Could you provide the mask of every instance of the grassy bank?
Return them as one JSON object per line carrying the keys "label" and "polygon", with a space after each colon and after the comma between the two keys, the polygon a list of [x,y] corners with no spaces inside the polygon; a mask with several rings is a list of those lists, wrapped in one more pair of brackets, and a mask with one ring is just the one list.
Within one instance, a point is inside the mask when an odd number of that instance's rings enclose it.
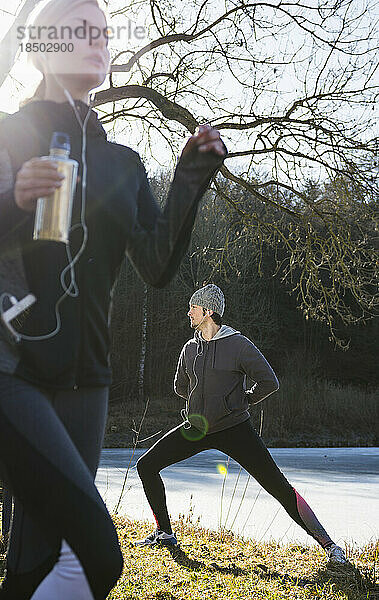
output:
{"label": "grassy bank", "polygon": [[[174,525],[180,544],[179,548],[171,550],[164,548],[136,548],[133,543],[151,531],[151,523],[116,517],[115,521],[124,557],[124,571],[119,581],[107,600],[290,600],[377,600],[379,596],[379,543],[373,543],[360,548],[346,547],[347,554],[351,563],[351,567],[329,568],[324,552],[317,546],[308,547],[294,544],[258,543],[235,536],[228,532],[215,532],[201,528],[183,516]],[[4,558],[0,555],[0,582]]]}
{"label": "grassy bank", "polygon": [[[215,532],[200,528],[183,516],[174,524],[181,546],[173,550],[162,548],[136,548],[133,543],[151,531],[151,524],[144,521],[131,521],[116,516],[115,520],[124,558],[124,571],[119,581],[107,600],[309,600],[377,600],[379,596],[379,544],[370,544],[360,548],[346,548],[351,567],[328,568],[325,553],[318,547],[299,546],[295,544],[261,543],[242,539],[227,532]],[[2,576],[0,566],[0,582]]]}
{"label": "grassy bank", "polygon": [[294,545],[280,545],[276,543],[259,543],[244,540],[227,532],[223,534],[202,529],[182,518],[174,525],[180,540],[179,550],[135,548],[133,544],[135,540],[146,535],[151,529],[151,524],[117,518],[116,522],[125,560],[125,569],[120,581],[110,595],[108,600],[120,600],[124,598],[131,600],[259,600],[300,599],[305,600],[318,598],[328,600],[372,600],[379,598],[378,581],[378,545],[369,545],[363,548],[347,549],[352,564],[351,568],[328,569],[324,551],[318,548]]}
{"label": "grassy bank", "polygon": [[[379,442],[376,436],[379,409],[377,401],[378,390],[349,385],[341,385],[333,382],[293,374],[280,378],[280,390],[261,403],[251,408],[252,418],[257,430],[263,417],[263,439],[269,447],[294,447],[377,446]],[[145,408],[145,401],[131,398],[123,401],[111,402],[104,447],[127,447],[133,445],[134,431],[140,422]],[[182,400],[173,394],[164,398],[150,398],[147,413],[141,432],[141,439],[148,438],[158,432],[165,432],[179,423]],[[140,447],[148,447],[160,436],[158,435],[141,443]]]}

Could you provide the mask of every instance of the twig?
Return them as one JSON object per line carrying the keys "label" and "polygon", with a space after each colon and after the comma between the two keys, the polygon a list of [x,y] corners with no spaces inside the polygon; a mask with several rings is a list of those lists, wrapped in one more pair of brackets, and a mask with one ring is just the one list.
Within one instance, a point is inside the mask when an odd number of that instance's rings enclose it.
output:
{"label": "twig", "polygon": [[137,445],[139,442],[139,437],[145,417],[147,413],[149,402],[149,398],[146,401],[144,412],[141,419],[138,430],[137,429],[136,436],[134,442],[133,449],[125,474],[121,491],[119,497],[118,501],[114,510],[114,514],[116,515],[118,514],[118,510],[120,506],[124,492],[130,468],[131,462],[134,456]]}

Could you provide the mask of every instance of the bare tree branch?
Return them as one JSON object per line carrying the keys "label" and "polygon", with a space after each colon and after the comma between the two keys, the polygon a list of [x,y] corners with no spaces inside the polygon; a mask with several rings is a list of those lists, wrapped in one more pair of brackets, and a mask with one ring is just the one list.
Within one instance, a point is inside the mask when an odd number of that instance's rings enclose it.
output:
{"label": "bare tree branch", "polygon": [[[181,139],[201,123],[208,122],[222,132],[229,154],[214,184],[214,189],[228,208],[224,248],[213,249],[221,262],[212,264],[212,271],[229,260],[228,249],[254,237],[260,240],[262,253],[265,244],[273,248],[276,258],[275,270],[290,287],[306,317],[324,320],[335,338],[335,319],[353,323],[370,318],[376,312],[379,300],[375,290],[378,264],[374,254],[378,224],[374,209],[377,205],[377,156],[379,141],[374,135],[374,109],[379,89],[373,82],[378,66],[374,32],[376,26],[375,1],[335,0],[266,1],[226,0],[221,4],[216,0],[191,0],[191,7],[183,0],[136,0],[114,10],[113,15],[128,17],[146,15],[149,42],[130,44],[126,50],[115,47],[109,87],[97,93],[94,101],[104,124],[119,123],[123,119],[138,120],[140,139],[149,153],[160,155],[163,144],[175,159],[176,148]],[[236,235],[236,222],[242,234]]]}
{"label": "bare tree branch", "polygon": [[37,4],[38,0],[25,0],[25,1],[14,22],[0,44],[0,86],[3,84],[13,65],[16,57],[17,49],[16,45],[12,43],[16,38],[16,33],[17,29],[20,25],[24,25],[30,13]]}

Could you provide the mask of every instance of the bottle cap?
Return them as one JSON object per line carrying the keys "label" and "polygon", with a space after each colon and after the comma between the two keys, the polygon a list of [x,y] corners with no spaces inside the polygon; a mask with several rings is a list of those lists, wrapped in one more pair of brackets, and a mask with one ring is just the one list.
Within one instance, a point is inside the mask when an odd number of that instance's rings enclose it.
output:
{"label": "bottle cap", "polygon": [[50,150],[54,149],[58,149],[63,150],[69,153],[70,153],[71,148],[69,135],[63,132],[54,132],[52,136],[50,146]]}

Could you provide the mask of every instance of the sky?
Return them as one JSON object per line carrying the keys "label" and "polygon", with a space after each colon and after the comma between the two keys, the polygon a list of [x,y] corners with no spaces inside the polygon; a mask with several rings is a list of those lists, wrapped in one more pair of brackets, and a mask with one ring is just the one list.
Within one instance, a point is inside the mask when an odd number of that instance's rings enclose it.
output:
{"label": "sky", "polygon": [[[15,112],[18,108],[18,103],[21,96],[24,85],[33,87],[33,83],[38,81],[38,74],[29,72],[24,64],[22,67],[14,70],[12,74],[16,80],[12,81],[9,77],[0,89],[0,111],[9,112]],[[20,0],[0,0],[0,40],[4,36],[13,22],[19,8],[24,2]]]}
{"label": "sky", "polygon": [[[151,172],[157,169],[160,165],[173,166],[173,157],[157,133],[153,133],[151,148],[142,143],[142,134],[141,123],[129,119],[117,121],[116,125],[112,124],[104,125],[110,137],[116,141],[127,145],[140,151]],[[39,73],[32,67],[26,64],[26,52],[16,63],[9,77],[0,89],[0,111],[11,112],[17,111],[20,99],[32,95],[40,79]],[[210,90],[217,89],[218,95],[226,97],[232,106],[237,92],[235,83],[227,72],[214,73],[208,84]],[[23,3],[23,0],[0,0],[0,39],[4,36],[11,25],[18,10]],[[278,101],[286,102],[297,93],[297,84],[295,73],[287,68],[280,79],[281,93]],[[149,40],[145,17],[138,2],[133,2],[137,8],[134,13],[128,13],[128,18],[132,27],[137,26],[145,27],[146,38],[137,43],[137,48],[146,44]],[[222,134],[229,150],[237,149],[243,149],[244,143],[240,144],[238,134],[233,135],[225,130]],[[127,47],[124,40],[111,41],[110,46],[114,53]],[[108,21],[111,26],[115,27],[119,24],[125,24],[125,17],[120,16]],[[176,139],[179,154],[180,147],[191,134],[183,132],[182,141]],[[114,74],[115,86],[123,82],[124,74]],[[191,11],[191,0],[183,3],[183,14]],[[126,4],[126,0],[112,0],[112,8]],[[312,58],[314,62],[321,61],[322,57],[320,53]],[[272,48],[272,52],[280,57],[280,48]],[[262,97],[266,102],[268,97],[268,89]],[[201,109],[195,106],[195,114],[201,114]],[[108,77],[102,87],[108,88]],[[356,0],[357,7],[364,0]],[[236,158],[228,163],[235,165]],[[289,39],[288,44],[298,41]],[[156,150],[159,146],[159,158]],[[274,43],[270,38],[270,44]]]}
{"label": "sky", "polygon": [[[26,62],[26,52],[20,54],[20,55],[7,79],[0,88],[0,112],[13,113],[19,109],[19,102],[24,98],[30,97],[34,92],[41,78],[39,72],[31,65]],[[2,39],[12,24],[17,13],[23,3],[23,0],[0,0],[0,40]],[[129,123],[126,129],[122,123],[114,131],[112,123],[104,126],[112,138],[116,138],[118,142],[132,147],[137,150],[133,141],[140,138],[138,124]],[[144,27],[145,22],[142,14],[135,20],[129,19],[131,27]],[[160,166],[152,157],[148,157],[148,166],[152,172]],[[126,21],[116,17],[107,22],[116,28],[117,24],[124,23]],[[116,41],[110,43],[111,51],[115,52],[119,50]],[[95,91],[108,88],[109,86],[108,76],[103,85]],[[163,163],[170,162],[170,155],[166,151],[166,155],[163,159]],[[142,42],[143,45],[148,42],[143,39]],[[130,35],[126,31],[125,36]]]}
{"label": "sky", "polygon": [[[40,79],[40,74],[31,65],[27,64],[26,58],[27,53],[22,51],[11,72],[11,76],[7,80],[0,88],[0,111],[11,112],[18,110],[18,106],[19,100],[33,92]],[[24,0],[0,0],[0,41],[6,33],[13,22],[16,14],[24,2]],[[139,20],[131,23],[130,27],[144,26],[144,21],[143,16]],[[115,26],[121,21],[115,17],[109,23]],[[111,43],[111,47],[115,51],[119,50],[116,41]],[[106,79],[103,87],[108,87]]]}
{"label": "sky", "polygon": [[[191,134],[183,130],[179,137],[175,134],[172,139],[173,144],[171,149],[162,137],[155,131],[150,132],[151,142],[147,142],[140,122],[133,119],[123,119],[113,123],[103,125],[108,134],[108,139],[131,147],[140,154],[150,176],[164,167],[173,170],[182,149]],[[40,74],[26,60],[27,55],[24,51],[19,56],[9,76],[0,88],[0,111],[11,113],[18,111],[20,100],[32,96],[40,80]],[[128,12],[127,19],[123,16],[108,17],[108,24],[116,30],[117,26],[123,25],[127,22],[132,32],[134,27],[143,27],[146,35],[139,41],[132,38],[132,42],[126,38],[130,35],[130,31],[110,42],[111,56],[134,44],[137,49],[151,41],[148,34],[148,25],[143,12],[140,7],[135,13]],[[0,0],[0,41],[11,26],[18,11],[23,4],[23,0]],[[209,88],[223,90],[223,95],[232,100],[236,92],[235,83],[228,73],[214,73],[213,81],[209,80]],[[115,85],[124,85],[124,74],[113,74]],[[112,10],[125,5],[124,0],[112,0]],[[223,138],[230,150],[233,133]],[[109,88],[109,81],[108,76],[103,85],[95,91]],[[190,13],[191,8],[183,9]],[[239,136],[235,135],[235,144]]]}
{"label": "sky", "polygon": [[[103,124],[108,134],[108,139],[127,145],[140,152],[149,174],[153,174],[162,167],[174,168],[183,146],[191,134],[187,131],[183,132],[182,139],[175,138],[176,146],[173,154],[156,131],[151,133],[152,142],[148,145],[140,141],[144,139],[141,123],[131,119],[118,120],[115,124]],[[39,73],[26,59],[28,53],[22,52],[19,56],[8,77],[0,88],[0,112],[12,113],[18,111],[20,100],[32,96],[41,78]],[[143,12],[140,7],[135,13],[129,12],[126,20],[124,15],[107,17],[108,24],[116,31],[117,26],[128,24],[129,30],[110,42],[111,57],[128,47],[133,47],[133,42],[137,49],[151,41],[148,34],[148,25]],[[0,41],[12,24],[18,11],[23,4],[23,0],[0,0]],[[235,91],[228,75],[224,73],[223,78],[224,95],[232,98]],[[145,35],[140,36],[141,40],[137,40],[129,33],[134,31],[134,27],[144,27]],[[124,74],[113,74],[115,85],[123,85],[125,80]],[[112,10],[125,5],[124,0],[112,0]],[[209,83],[210,87],[220,86],[220,74],[216,74],[214,83]],[[108,76],[103,85],[96,90],[106,89],[110,86]],[[99,107],[101,112],[104,107]],[[159,152],[155,151],[159,147]]]}

